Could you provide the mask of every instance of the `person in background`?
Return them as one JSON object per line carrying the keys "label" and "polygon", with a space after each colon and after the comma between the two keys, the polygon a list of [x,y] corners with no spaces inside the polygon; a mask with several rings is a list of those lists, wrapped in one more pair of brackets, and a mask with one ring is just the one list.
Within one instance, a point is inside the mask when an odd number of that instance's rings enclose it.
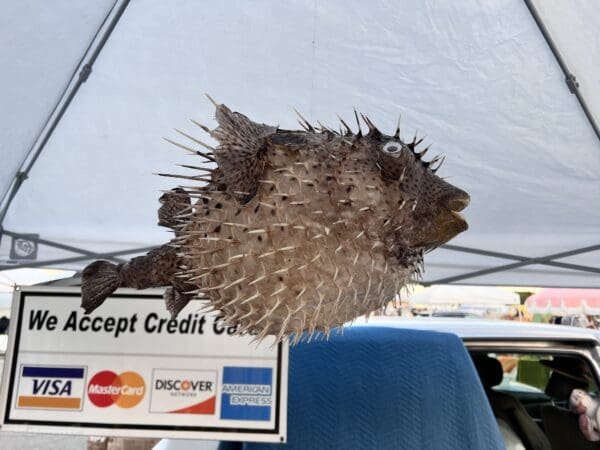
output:
{"label": "person in background", "polygon": [[581,314],[576,314],[578,315],[574,315],[564,316],[562,319],[561,324],[571,326],[585,328],[589,328],[589,323],[588,319],[585,315]]}
{"label": "person in background", "polygon": [[9,317],[4,316],[0,318],[0,334],[8,334]]}

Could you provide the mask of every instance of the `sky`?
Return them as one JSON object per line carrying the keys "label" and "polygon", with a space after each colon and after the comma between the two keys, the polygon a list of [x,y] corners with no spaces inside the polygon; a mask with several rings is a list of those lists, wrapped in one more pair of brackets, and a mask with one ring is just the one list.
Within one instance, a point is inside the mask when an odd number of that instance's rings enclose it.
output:
{"label": "sky", "polygon": [[27,286],[72,276],[75,272],[74,271],[53,269],[35,269],[25,268],[23,269],[16,269],[0,271],[0,316],[4,315],[3,311],[10,309],[14,286],[19,285]]}

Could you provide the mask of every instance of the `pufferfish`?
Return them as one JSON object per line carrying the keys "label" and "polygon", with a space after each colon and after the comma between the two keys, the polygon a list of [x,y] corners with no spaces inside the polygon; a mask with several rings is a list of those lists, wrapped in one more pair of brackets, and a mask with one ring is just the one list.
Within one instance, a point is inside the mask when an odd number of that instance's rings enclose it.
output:
{"label": "pufferfish", "polygon": [[441,159],[423,160],[427,148],[417,153],[416,148],[422,140],[403,141],[400,136],[400,123],[392,136],[379,131],[367,116],[361,115],[369,133],[363,134],[356,111],[357,132],[353,131],[342,119],[339,133],[321,125],[316,129],[299,114],[303,130],[293,131],[251,121],[248,117],[214,101],[218,126],[214,130],[194,122],[219,143],[215,149],[196,138],[180,131],[196,145],[209,147],[210,153],[171,141],[176,145],[194,152],[216,168],[185,166],[197,171],[196,176],[172,175],[190,180],[194,186],[180,186],[162,196],[158,223],[174,230],[174,238],[163,246],[120,266],[99,260],[85,268],[82,279],[82,305],[88,314],[119,286],[141,288],[166,286],[165,299],[173,318],[194,297],[208,297],[210,308],[220,311],[226,322],[237,326],[238,332],[256,335],[259,340],[271,334],[279,341],[290,336],[296,341],[304,334],[319,331],[329,334],[330,330],[385,305],[406,285],[417,280],[422,269],[423,255],[467,229],[467,224],[460,212],[469,204],[469,195],[436,175]]}

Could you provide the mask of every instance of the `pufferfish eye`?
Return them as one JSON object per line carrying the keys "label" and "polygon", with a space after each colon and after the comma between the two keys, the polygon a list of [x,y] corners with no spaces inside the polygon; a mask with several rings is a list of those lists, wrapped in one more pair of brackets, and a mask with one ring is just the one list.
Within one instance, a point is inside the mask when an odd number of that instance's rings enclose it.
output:
{"label": "pufferfish eye", "polygon": [[395,156],[399,155],[402,149],[402,144],[396,141],[390,141],[386,143],[382,149],[382,151],[388,154]]}

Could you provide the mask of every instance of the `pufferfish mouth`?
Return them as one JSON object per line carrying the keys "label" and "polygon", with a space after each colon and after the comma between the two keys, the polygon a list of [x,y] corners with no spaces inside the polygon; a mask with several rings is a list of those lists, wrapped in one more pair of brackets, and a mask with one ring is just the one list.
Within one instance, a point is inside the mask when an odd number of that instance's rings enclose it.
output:
{"label": "pufferfish mouth", "polygon": [[468,227],[465,216],[461,213],[456,211],[450,211],[452,216],[457,220],[460,222],[464,223],[466,228],[465,227],[465,231]]}
{"label": "pufferfish mouth", "polygon": [[453,212],[459,212],[463,210],[468,206],[470,202],[470,198],[468,194],[461,192],[461,195],[452,199],[448,201],[448,209]]}
{"label": "pufferfish mouth", "polygon": [[461,190],[458,194],[454,195],[441,204],[437,214],[434,215],[429,226],[423,230],[411,244],[415,247],[422,247],[431,250],[447,242],[457,235],[467,230],[468,226],[464,216],[460,212],[468,206],[470,199],[468,195]]}
{"label": "pufferfish mouth", "polygon": [[466,220],[463,214],[459,212],[455,211],[451,211],[452,215],[457,218],[462,220]]}
{"label": "pufferfish mouth", "polygon": [[464,216],[460,211],[464,210],[468,206],[470,202],[470,198],[468,194],[461,192],[461,194],[453,198],[448,201],[447,206],[454,223],[454,227],[460,230],[459,232],[465,231],[468,229],[468,225]]}

